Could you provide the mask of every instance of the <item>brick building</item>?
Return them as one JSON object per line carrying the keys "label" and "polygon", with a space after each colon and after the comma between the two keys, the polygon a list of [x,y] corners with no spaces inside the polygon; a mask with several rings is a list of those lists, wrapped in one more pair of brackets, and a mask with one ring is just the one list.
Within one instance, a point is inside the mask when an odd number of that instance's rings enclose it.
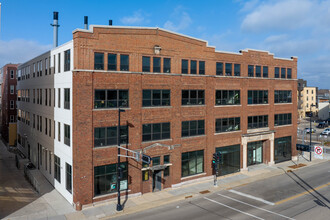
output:
{"label": "brick building", "polygon": [[[277,58],[269,52],[247,49],[236,53],[216,51],[204,41],[158,28],[135,28],[91,25],[89,30],[76,29],[73,33],[73,40],[48,52],[42,57],[38,57],[21,65],[19,73],[21,78],[28,72],[34,75],[19,81],[18,88],[33,97],[27,102],[19,102],[19,112],[33,116],[31,123],[18,122],[19,137],[32,146],[28,149],[21,147],[26,154],[31,154],[31,159],[62,194],[73,204],[85,204],[116,197],[117,128],[119,107],[124,110],[121,114],[120,144],[125,148],[151,156],[153,162],[148,165],[130,158],[121,158],[124,176],[120,183],[123,193],[135,194],[146,193],[185,184],[200,178],[210,178],[212,174],[212,156],[215,151],[221,151],[221,175],[243,171],[247,172],[249,166],[261,163],[272,164],[292,159],[297,153],[295,149],[297,128],[297,58]],[[41,63],[42,76],[33,69],[34,64]],[[23,132],[28,135],[22,139]]]}
{"label": "brick building", "polygon": [[1,88],[1,134],[3,139],[11,146],[15,145],[17,133],[16,132],[16,114],[17,116],[16,107],[16,100],[17,96],[16,91],[17,80],[16,77],[18,64],[6,64],[1,70],[2,81]]}

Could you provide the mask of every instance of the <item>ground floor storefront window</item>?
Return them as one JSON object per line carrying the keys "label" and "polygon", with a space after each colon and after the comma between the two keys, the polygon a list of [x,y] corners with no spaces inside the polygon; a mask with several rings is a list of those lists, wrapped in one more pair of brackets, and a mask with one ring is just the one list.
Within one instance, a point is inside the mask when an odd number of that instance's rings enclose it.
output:
{"label": "ground floor storefront window", "polygon": [[262,163],[263,161],[263,143],[262,141],[258,141],[256,142],[252,142],[248,143],[247,148],[247,164],[248,166]]}
{"label": "ground floor storefront window", "polygon": [[274,155],[274,159],[275,163],[291,160],[292,153],[291,155],[291,136],[287,136],[289,137],[285,137],[277,138],[275,140]]}
{"label": "ground floor storefront window", "polygon": [[220,152],[221,154],[221,161],[219,165],[220,175],[224,175],[232,173],[239,172],[240,170],[240,145],[231,145],[233,146],[229,146],[216,148],[216,152]]}
{"label": "ground floor storefront window", "polygon": [[[118,191],[117,190],[117,164],[109,164],[111,165],[107,165],[94,167],[94,196],[98,196]],[[127,162],[120,163],[120,165],[123,171],[123,176],[120,182],[120,190],[126,190],[128,185],[127,178],[128,180],[128,169]]]}
{"label": "ground floor storefront window", "polygon": [[193,175],[201,173],[203,173],[204,169],[204,150],[199,150],[201,151],[195,151],[182,153],[182,177],[190,176]]}

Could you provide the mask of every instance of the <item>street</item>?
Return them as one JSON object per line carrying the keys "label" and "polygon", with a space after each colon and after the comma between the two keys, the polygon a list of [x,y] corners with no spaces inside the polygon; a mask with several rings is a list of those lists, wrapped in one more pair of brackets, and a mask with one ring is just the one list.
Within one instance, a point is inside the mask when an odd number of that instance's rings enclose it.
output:
{"label": "street", "polygon": [[188,199],[184,201],[131,215],[122,216],[116,219],[216,219],[328,219],[330,212],[330,166],[330,162],[328,161],[323,163],[309,167],[303,168],[296,171],[293,170],[284,174],[238,187],[219,191],[212,194],[201,194],[196,198]]}

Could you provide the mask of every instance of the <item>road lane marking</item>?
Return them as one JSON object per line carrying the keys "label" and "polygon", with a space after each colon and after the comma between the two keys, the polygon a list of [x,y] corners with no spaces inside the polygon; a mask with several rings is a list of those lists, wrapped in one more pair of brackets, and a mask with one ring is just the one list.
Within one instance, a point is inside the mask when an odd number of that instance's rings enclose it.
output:
{"label": "road lane marking", "polygon": [[246,212],[240,210],[229,206],[224,204],[208,198],[206,197],[203,198],[205,199],[212,202],[223,206],[236,211],[249,216],[256,218],[256,219],[265,220],[265,219],[258,217]]}
{"label": "road lane marking", "polygon": [[231,197],[220,194],[216,194],[218,195],[235,201],[249,206],[255,208],[271,213],[282,217],[285,218],[293,220],[294,219],[280,214],[278,213],[273,212],[269,210],[258,207],[248,203],[246,203],[242,201],[232,198]]}
{"label": "road lane marking", "polygon": [[256,197],[251,195],[236,191],[237,190],[228,190],[229,192],[237,194],[245,197],[259,201],[264,203],[268,205],[274,205],[276,204],[265,200],[261,198]]}
{"label": "road lane marking", "polygon": [[316,188],[311,189],[307,191],[301,193],[285,199],[279,201],[274,204],[278,205],[286,202],[297,198],[307,194],[315,191],[328,186],[330,185],[330,182],[327,183]]}

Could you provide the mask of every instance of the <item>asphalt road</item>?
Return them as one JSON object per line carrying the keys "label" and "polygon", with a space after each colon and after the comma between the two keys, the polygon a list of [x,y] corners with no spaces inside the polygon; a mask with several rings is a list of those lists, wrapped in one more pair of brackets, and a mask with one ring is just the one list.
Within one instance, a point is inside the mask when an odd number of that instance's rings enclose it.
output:
{"label": "asphalt road", "polygon": [[330,162],[329,161],[309,167],[304,168],[281,175],[248,184],[243,186],[221,191],[211,194],[203,194],[198,197],[173,204],[130,215],[123,216],[116,219],[141,219],[145,220],[178,219],[187,219],[189,220],[198,219],[296,219],[321,220],[330,218]]}

